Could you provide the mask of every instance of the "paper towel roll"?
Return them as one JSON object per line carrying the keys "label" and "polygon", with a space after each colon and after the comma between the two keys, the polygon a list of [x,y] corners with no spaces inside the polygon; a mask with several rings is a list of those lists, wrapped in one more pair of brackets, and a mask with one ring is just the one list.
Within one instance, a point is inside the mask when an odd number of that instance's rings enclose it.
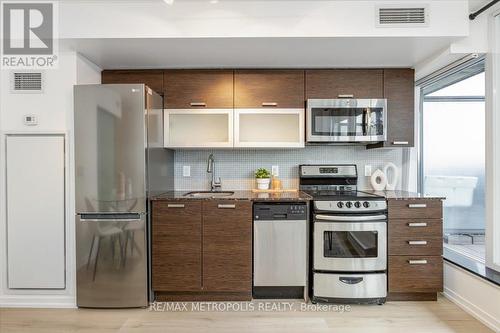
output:
{"label": "paper towel roll", "polygon": [[[386,188],[388,190],[395,190],[398,182],[399,180],[399,170],[396,165],[390,162],[385,165],[383,169],[383,173],[385,174],[386,180],[387,181]],[[389,179],[389,174],[392,173],[392,180]]]}
{"label": "paper towel roll", "polygon": [[379,169],[378,169],[372,174],[371,179],[371,184],[372,188],[376,191],[383,191],[386,187],[387,183],[387,179],[385,174],[384,173],[384,172]]}

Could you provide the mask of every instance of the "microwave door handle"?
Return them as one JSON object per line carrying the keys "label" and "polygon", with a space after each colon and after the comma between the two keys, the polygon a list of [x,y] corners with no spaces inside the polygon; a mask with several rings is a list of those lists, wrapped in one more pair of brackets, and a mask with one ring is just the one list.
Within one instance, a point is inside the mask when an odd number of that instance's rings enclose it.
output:
{"label": "microwave door handle", "polygon": [[364,109],[363,112],[363,136],[367,136],[368,134],[368,113],[366,109]]}

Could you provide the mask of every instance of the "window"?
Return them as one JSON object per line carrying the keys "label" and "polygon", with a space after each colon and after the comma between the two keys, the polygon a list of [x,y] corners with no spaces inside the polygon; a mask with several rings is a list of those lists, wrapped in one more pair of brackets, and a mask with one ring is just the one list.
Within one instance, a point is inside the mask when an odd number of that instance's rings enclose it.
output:
{"label": "window", "polygon": [[444,196],[444,243],[445,249],[480,262],[485,263],[485,111],[485,83],[484,60],[474,66],[464,68],[447,76],[423,89],[423,106],[421,114],[421,174],[420,185],[423,192],[428,195]]}

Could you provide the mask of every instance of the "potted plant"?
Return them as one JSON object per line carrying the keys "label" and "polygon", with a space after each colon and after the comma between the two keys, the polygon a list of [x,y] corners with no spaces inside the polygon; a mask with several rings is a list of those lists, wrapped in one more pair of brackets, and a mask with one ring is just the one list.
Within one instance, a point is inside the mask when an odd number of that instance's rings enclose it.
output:
{"label": "potted plant", "polygon": [[255,176],[257,181],[257,185],[258,189],[263,190],[269,189],[270,179],[271,174],[270,173],[267,169],[264,168],[260,168],[255,171]]}

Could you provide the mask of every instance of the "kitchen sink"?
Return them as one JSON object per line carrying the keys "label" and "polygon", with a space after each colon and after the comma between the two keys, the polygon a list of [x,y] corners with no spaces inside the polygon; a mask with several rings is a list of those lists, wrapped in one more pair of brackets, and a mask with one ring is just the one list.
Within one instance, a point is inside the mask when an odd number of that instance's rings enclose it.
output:
{"label": "kitchen sink", "polygon": [[225,197],[230,196],[234,194],[234,191],[193,191],[185,194],[183,196],[187,197],[198,198],[214,198]]}

